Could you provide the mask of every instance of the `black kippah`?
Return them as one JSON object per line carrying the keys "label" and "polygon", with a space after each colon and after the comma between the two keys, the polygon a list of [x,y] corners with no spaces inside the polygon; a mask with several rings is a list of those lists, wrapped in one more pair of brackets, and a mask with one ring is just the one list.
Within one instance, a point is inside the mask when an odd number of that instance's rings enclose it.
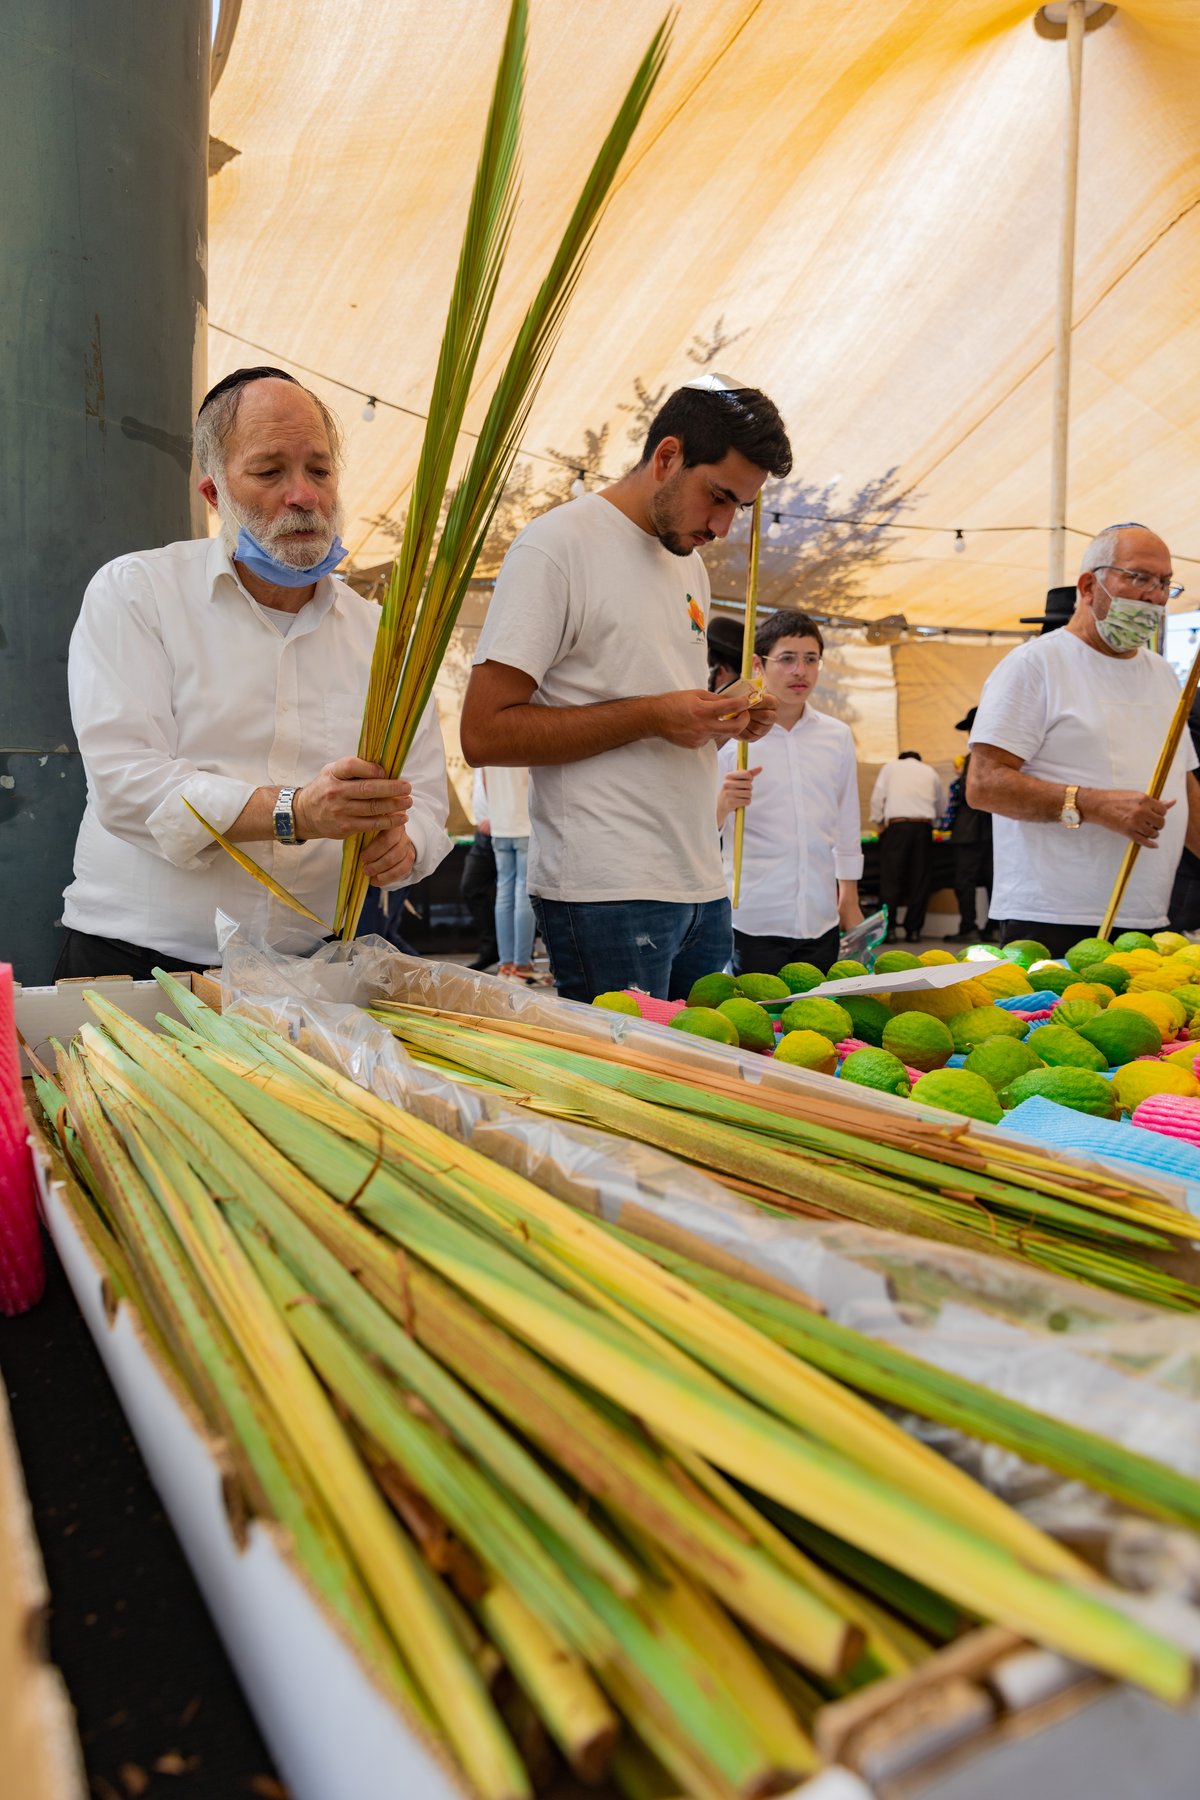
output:
{"label": "black kippah", "polygon": [[295,377],[282,369],[269,366],[257,366],[234,370],[210,389],[201,403],[197,417],[214,400],[221,395],[255,381],[268,378],[282,379],[298,386]]}

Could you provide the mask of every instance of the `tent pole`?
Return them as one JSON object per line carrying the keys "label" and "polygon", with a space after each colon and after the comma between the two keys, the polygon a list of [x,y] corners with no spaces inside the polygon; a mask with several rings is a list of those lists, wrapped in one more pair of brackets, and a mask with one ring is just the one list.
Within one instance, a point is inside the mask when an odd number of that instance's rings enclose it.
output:
{"label": "tent pole", "polygon": [[1069,400],[1079,146],[1086,0],[1070,0],[1067,10],[1068,109],[1059,264],[1053,409],[1048,587],[1060,586],[1064,583],[1069,424]]}

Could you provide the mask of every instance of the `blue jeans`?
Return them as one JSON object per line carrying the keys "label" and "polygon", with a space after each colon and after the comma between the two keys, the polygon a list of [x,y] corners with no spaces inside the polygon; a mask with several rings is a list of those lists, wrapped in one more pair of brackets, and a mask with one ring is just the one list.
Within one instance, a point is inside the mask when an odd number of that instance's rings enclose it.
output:
{"label": "blue jeans", "polygon": [[725,968],[732,951],[731,907],[727,897],[696,905],[648,900],[601,902],[562,902],[534,897],[533,904],[560,996],[589,1004],[599,993],[637,987],[661,999],[685,998],[698,977]]}
{"label": "blue jeans", "polygon": [[495,855],[496,874],[495,928],[500,963],[528,967],[531,961],[535,926],[533,910],[528,896],[526,871],[529,840],[528,835],[514,838],[494,837],[492,841]]}

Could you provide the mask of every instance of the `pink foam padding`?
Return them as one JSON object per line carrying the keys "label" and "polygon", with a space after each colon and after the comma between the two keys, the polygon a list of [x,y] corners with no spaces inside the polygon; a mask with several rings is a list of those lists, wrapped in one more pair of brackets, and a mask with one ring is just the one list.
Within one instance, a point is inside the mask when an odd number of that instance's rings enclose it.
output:
{"label": "pink foam padding", "polygon": [[644,1019],[650,1022],[667,1024],[679,1012],[685,1009],[686,1002],[681,1000],[669,1001],[660,999],[638,990],[625,990],[637,1003]]}
{"label": "pink foam padding", "polygon": [[1134,1125],[1200,1145],[1200,1099],[1181,1095],[1159,1094],[1148,1097],[1134,1109],[1130,1120]]}
{"label": "pink foam padding", "polygon": [[44,1286],[44,1269],[37,1213],[36,1183],[24,1115],[15,1024],[12,965],[0,964],[0,1311],[10,1316],[25,1310],[39,1298]]}
{"label": "pink foam padding", "polygon": [[1013,1012],[1021,1019],[1031,1024],[1045,1021],[1052,1018],[1054,1008],[1046,1008],[1027,1012],[1017,1008],[1006,1009]]}

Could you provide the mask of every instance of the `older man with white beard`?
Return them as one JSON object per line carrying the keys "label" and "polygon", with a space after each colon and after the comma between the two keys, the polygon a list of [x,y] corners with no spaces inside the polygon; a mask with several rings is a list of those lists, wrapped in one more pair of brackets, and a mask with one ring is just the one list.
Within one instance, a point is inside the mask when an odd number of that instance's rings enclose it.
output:
{"label": "older man with white beard", "polygon": [[123,556],[101,568],[88,586],[69,650],[71,712],[89,785],[63,917],[66,936],[56,976],[148,975],[152,967],[201,967],[216,959],[218,910],[277,947],[303,953],[324,935],[238,868],[184,801],[326,922],[334,909],[343,838],[373,832],[363,860],[374,885],[388,889],[419,880],[448,853],[446,772],[440,732],[431,704],[399,781],[355,755],[380,611],[331,574],[345,553],[339,539],[340,429],[321,402],[280,369],[237,370],[206,395],[194,432],[201,491],[222,522],[219,536]]}

